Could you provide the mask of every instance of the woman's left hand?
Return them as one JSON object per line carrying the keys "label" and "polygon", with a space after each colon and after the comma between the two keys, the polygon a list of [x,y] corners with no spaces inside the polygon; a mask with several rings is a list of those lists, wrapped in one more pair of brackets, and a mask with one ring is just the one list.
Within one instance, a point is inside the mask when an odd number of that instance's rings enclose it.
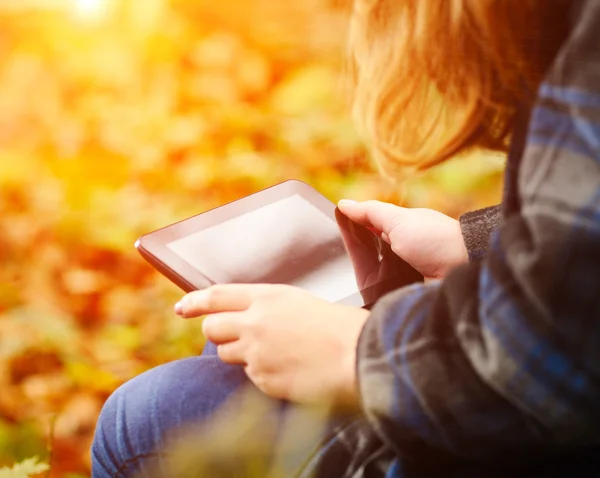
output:
{"label": "woman's left hand", "polygon": [[341,406],[353,407],[358,405],[355,363],[358,338],[369,313],[364,309],[326,302],[299,288],[283,285],[259,284],[227,284],[189,293],[175,307],[176,313],[187,318],[208,314],[203,323],[203,331],[207,339],[217,344],[219,356],[224,362],[243,365],[248,377],[258,388],[271,397],[302,403],[325,403]]}

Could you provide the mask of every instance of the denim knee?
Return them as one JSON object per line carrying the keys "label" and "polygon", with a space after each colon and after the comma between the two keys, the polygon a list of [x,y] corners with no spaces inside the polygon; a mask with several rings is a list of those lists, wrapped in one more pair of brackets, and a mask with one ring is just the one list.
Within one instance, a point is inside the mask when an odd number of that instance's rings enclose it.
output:
{"label": "denim knee", "polygon": [[105,403],[98,420],[92,448],[93,477],[98,478],[113,476],[150,475],[146,470],[156,473],[161,464],[160,450],[164,445],[169,432],[192,423],[200,423],[209,418],[238,387],[247,381],[241,367],[235,367],[224,364],[215,356],[203,356],[176,361],[154,368],[127,382],[116,390]]}

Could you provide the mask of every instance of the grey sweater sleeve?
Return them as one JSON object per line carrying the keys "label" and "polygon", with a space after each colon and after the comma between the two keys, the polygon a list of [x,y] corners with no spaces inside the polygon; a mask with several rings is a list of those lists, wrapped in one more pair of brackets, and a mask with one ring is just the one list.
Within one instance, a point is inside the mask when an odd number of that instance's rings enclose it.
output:
{"label": "grey sweater sleeve", "polygon": [[491,234],[500,225],[501,219],[501,206],[497,205],[479,210],[469,212],[460,217],[460,223],[463,236],[470,260],[478,258],[486,253]]}

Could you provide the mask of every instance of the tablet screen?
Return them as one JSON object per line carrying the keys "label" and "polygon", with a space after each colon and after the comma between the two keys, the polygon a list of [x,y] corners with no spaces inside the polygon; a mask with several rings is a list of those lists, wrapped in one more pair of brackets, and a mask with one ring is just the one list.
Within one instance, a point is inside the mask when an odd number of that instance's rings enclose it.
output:
{"label": "tablet screen", "polygon": [[[389,245],[363,227],[352,222],[324,198],[320,199],[305,188],[303,192],[295,192],[266,201],[263,196],[257,206],[215,222],[216,214],[210,216],[212,223],[205,226],[187,221],[188,229],[180,226],[174,238],[165,232],[164,248],[198,273],[207,284],[232,283],[264,283],[287,284],[302,288],[324,300],[363,307],[371,305],[388,292],[411,283],[422,281],[422,276],[394,254]],[[280,190],[271,188],[271,194],[285,192],[282,185]],[[236,211],[231,206],[227,211]]]}
{"label": "tablet screen", "polygon": [[346,249],[338,223],[300,195],[294,194],[208,228],[168,243],[167,247],[215,283],[280,283],[298,286],[328,301],[339,302],[352,297],[360,290],[353,263]]}

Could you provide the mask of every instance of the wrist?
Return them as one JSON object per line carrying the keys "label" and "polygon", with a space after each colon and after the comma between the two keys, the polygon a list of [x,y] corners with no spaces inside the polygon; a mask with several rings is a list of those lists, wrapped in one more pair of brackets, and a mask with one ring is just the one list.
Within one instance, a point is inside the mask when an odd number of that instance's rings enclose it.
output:
{"label": "wrist", "polygon": [[338,397],[336,405],[344,409],[355,410],[360,409],[360,393],[358,384],[357,369],[357,363],[358,343],[365,324],[370,314],[367,310],[361,309],[364,313],[360,319],[354,332],[346,342],[342,356],[341,371]]}

